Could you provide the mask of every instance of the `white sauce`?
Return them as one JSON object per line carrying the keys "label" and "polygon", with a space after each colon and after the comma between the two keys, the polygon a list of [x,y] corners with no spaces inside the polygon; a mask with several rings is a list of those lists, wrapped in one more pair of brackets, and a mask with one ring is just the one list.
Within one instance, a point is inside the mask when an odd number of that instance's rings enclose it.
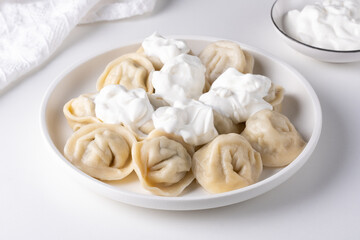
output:
{"label": "white sauce", "polygon": [[155,89],[155,93],[170,103],[177,101],[183,101],[187,99],[198,99],[201,94],[202,94],[205,83],[205,73],[206,69],[198,57],[186,54],[181,54],[168,62],[164,64],[164,65],[160,71],[154,71],[151,75],[152,83]]}
{"label": "white sauce", "polygon": [[300,11],[296,10],[292,10],[287,13],[284,18],[284,30],[291,36],[300,41],[313,46],[326,49],[339,50],[360,50],[360,5],[359,1],[353,0],[326,0],[324,1],[315,3],[314,5],[307,5]]}
{"label": "white sauce", "polygon": [[[271,85],[271,80],[264,76],[251,74],[244,74],[233,68],[229,68],[214,81],[208,93],[202,94],[205,83],[205,73],[206,69],[199,58],[185,53],[181,53],[167,60],[161,70],[152,72],[150,76],[156,94],[148,94],[141,88],[128,90],[121,85],[107,85],[94,98],[96,116],[105,123],[116,124],[121,123],[131,128],[134,132],[139,133],[139,128],[148,122],[153,121],[154,127],[180,136],[188,143],[192,145],[200,145],[208,143],[218,135],[214,122],[213,109],[237,123],[246,121],[252,114],[263,109],[272,109],[272,106],[263,99],[267,95]],[[175,40],[166,40],[163,45],[168,46],[178,46]],[[151,38],[161,38],[154,34],[142,44],[149,43]],[[161,40],[156,44],[161,45]]]}
{"label": "white sauce", "polygon": [[105,123],[114,124],[118,124],[122,123],[130,127],[133,131],[138,133],[138,128],[142,126],[152,118],[153,108],[149,101],[147,94],[144,89],[140,88],[128,90],[121,85],[108,85],[101,89],[94,101],[95,103],[95,112],[97,117]]}
{"label": "white sauce", "polygon": [[234,123],[238,123],[246,121],[251,115],[263,109],[268,109],[272,110],[272,106],[263,99],[268,93],[271,86],[271,80],[265,76],[250,74],[244,74],[233,68],[228,68],[225,72],[220,75],[214,82],[208,92],[203,94],[198,100],[210,106],[215,110],[225,116],[231,118]]}
{"label": "white sauce", "polygon": [[218,135],[218,134],[214,126],[214,121],[213,112],[212,108],[194,100],[189,100],[186,104],[179,102],[175,102],[173,106],[163,107],[158,108],[154,113],[152,117],[154,125],[156,129],[161,129],[169,133],[173,133],[182,137],[184,140],[186,142],[193,145],[199,145],[204,144],[210,141]]}
{"label": "white sauce", "polygon": [[165,63],[169,61],[175,57],[183,53],[189,53],[191,49],[187,46],[185,42],[178,40],[167,38],[162,37],[162,36],[155,32],[150,36],[144,39],[143,43],[142,41],[142,46],[146,55],[155,57],[159,58],[161,62],[165,64]]}

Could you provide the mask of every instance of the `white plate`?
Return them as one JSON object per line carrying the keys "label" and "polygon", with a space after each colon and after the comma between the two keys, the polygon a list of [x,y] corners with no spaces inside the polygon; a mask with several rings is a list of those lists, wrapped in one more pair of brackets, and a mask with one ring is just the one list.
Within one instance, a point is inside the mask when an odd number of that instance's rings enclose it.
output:
{"label": "white plate", "polygon": [[[308,143],[302,153],[289,165],[280,169],[265,169],[259,182],[250,186],[230,192],[219,194],[210,194],[206,192],[194,181],[186,191],[179,197],[164,197],[152,195],[142,188],[134,173],[122,181],[106,182],[95,179],[82,172],[72,165],[63,155],[63,148],[67,139],[72,132],[66,121],[62,111],[64,104],[71,99],[85,93],[95,92],[96,80],[110,61],[123,54],[137,50],[140,45],[138,41],[87,59],[69,69],[60,75],[49,88],[44,98],[41,110],[41,124],[43,133],[50,148],[57,160],[62,162],[67,170],[79,181],[99,194],[124,203],[148,208],[172,210],[189,210],[213,208],[241,202],[259,195],[268,191],[285,181],[303,166],[315,148],[321,132],[322,118],[320,105],[316,94],[310,85],[298,72],[288,65],[255,48],[239,43],[242,48],[250,52],[255,57],[255,64],[254,73],[270,77],[274,83],[281,85],[286,89],[283,105],[283,112],[292,122]],[[172,37],[185,40],[194,53],[198,54],[207,44],[220,39],[207,37],[185,36],[172,36]]]}

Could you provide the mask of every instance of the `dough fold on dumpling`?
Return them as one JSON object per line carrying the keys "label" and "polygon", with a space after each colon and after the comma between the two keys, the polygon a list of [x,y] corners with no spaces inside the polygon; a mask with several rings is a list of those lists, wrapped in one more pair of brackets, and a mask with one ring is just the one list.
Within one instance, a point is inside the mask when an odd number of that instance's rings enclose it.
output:
{"label": "dough fold on dumpling", "polygon": [[193,181],[194,177],[191,170],[191,157],[194,152],[193,147],[185,143],[181,137],[163,132],[155,129],[146,139],[133,145],[132,153],[134,164],[134,169],[139,178],[142,185],[145,189],[156,195],[165,196],[176,196],[182,193],[185,188]]}
{"label": "dough fold on dumpling", "polygon": [[145,139],[148,134],[155,129],[154,125],[152,120],[150,120],[148,121],[141,126],[140,126],[138,130],[142,133],[141,135],[137,133],[134,133],[134,134],[137,138],[138,139],[142,140]]}
{"label": "dough fold on dumpling", "polygon": [[93,123],[99,123],[102,121],[96,117],[95,110],[95,104],[94,102],[95,94],[83,94],[78,97],[72,99],[65,104],[63,108],[63,112],[65,117],[66,118],[69,125],[74,131],[78,130],[79,128],[85,125]]}
{"label": "dough fold on dumpling", "polygon": [[103,180],[119,180],[129,175],[133,170],[131,151],[132,145],[137,141],[131,132],[121,125],[96,123],[85,126],[73,133],[67,141],[64,148],[64,155],[69,161],[84,172],[93,177]]}
{"label": "dough fold on dumpling", "polygon": [[147,56],[145,55],[144,48],[142,46],[135,52],[141,54],[142,54],[148,58],[151,62],[153,65],[155,70],[158,71],[163,67],[164,63],[162,63],[160,59],[158,57],[154,56]]}
{"label": "dough fold on dumpling", "polygon": [[135,129],[131,126],[124,123],[121,123],[121,125],[123,125],[125,127],[136,137],[137,141],[140,141],[145,139],[151,131],[152,132],[155,128],[152,119],[151,119],[145,123],[136,129]]}
{"label": "dough fold on dumpling", "polygon": [[264,100],[271,104],[273,106],[273,110],[279,112],[281,112],[282,108],[282,104],[284,97],[284,88],[278,85],[276,85],[272,83],[270,88],[268,92],[268,95],[264,97]]}
{"label": "dough fold on dumpling", "polygon": [[219,134],[236,133],[241,133],[245,127],[244,123],[240,123],[236,124],[229,118],[219,113],[215,110],[213,110],[214,120],[214,124],[215,128]]}
{"label": "dough fold on dumpling", "polygon": [[269,167],[282,167],[287,165],[293,161],[302,151],[306,144],[306,143],[286,116],[274,111],[268,110],[261,110],[250,117],[246,122],[246,126],[242,134],[250,143],[254,149],[261,154],[263,165]]}
{"label": "dough fold on dumpling", "polygon": [[154,109],[155,110],[161,107],[169,106],[171,105],[167,102],[160,96],[156,94],[150,94],[148,93],[147,95],[150,102]]}
{"label": "dough fold on dumpling", "polygon": [[210,193],[220,193],[230,191],[244,187],[254,183],[257,181],[262,171],[262,163],[260,154],[254,150],[245,138],[238,134],[231,133],[229,134],[223,134],[218,136],[213,140],[195,152],[192,161],[192,169],[196,179],[203,188]]}
{"label": "dough fold on dumpling", "polygon": [[248,52],[249,51],[244,50],[243,51],[245,57],[246,65],[244,69],[243,73],[253,73],[253,71],[255,63],[254,57]]}
{"label": "dough fold on dumpling", "polygon": [[206,81],[208,82],[207,86],[211,85],[218,77],[230,67],[236,68],[239,71],[243,73],[252,73],[254,65],[254,58],[249,52],[243,51],[239,45],[233,42],[225,40],[223,40],[212,43],[205,47],[199,55],[199,57],[206,68]]}
{"label": "dough fold on dumpling", "polygon": [[105,86],[112,84],[120,84],[127,88],[128,90],[138,88],[143,88],[147,93],[152,93],[154,89],[151,82],[149,78],[150,73],[155,70],[151,62],[145,55],[137,53],[130,53],[121,56],[109,63],[106,67],[104,71],[98,79],[96,86],[97,90],[99,91]]}

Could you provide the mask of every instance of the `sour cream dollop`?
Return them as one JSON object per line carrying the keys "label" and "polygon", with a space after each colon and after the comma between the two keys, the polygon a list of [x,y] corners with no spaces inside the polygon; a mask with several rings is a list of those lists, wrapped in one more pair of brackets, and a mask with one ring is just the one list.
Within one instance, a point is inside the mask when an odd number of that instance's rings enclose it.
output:
{"label": "sour cream dollop", "polygon": [[209,142],[217,136],[218,134],[214,126],[214,122],[213,111],[211,107],[205,105],[200,102],[193,100],[189,100],[186,104],[179,102],[175,102],[173,106],[163,107],[158,108],[154,113],[152,117],[155,128],[164,130],[166,132],[175,134],[181,136],[184,140],[186,142],[193,145],[200,145]]}
{"label": "sour cream dollop", "polygon": [[101,89],[101,90],[95,98],[95,113],[97,117],[105,123],[114,124],[118,124],[122,123],[128,126],[136,132],[138,132],[138,128],[142,126],[150,120],[151,120],[154,110],[148,98],[147,94],[144,89],[140,88],[128,90],[121,85],[108,85]]}
{"label": "sour cream dollop", "polygon": [[184,41],[174,39],[170,38],[165,38],[155,32],[155,33],[144,39],[143,43],[142,41],[142,46],[146,55],[155,57],[159,58],[162,63],[165,63],[177,56],[183,53],[188,53],[190,52],[190,48],[188,47]]}
{"label": "sour cream dollop", "polygon": [[231,118],[234,123],[239,123],[245,121],[254,113],[263,109],[272,109],[271,105],[263,99],[267,94],[271,86],[271,80],[265,76],[252,74],[244,74],[233,68],[229,68],[212,83],[210,90],[199,98],[200,101],[210,106],[215,110],[225,116]]}
{"label": "sour cream dollop", "polygon": [[151,76],[152,83],[155,89],[155,93],[163,98],[170,103],[177,101],[183,101],[187,99],[198,99],[202,93],[205,83],[205,76],[206,68],[198,57],[186,54],[181,54],[168,62],[164,64],[164,65],[160,71],[154,71]]}
{"label": "sour cream dollop", "polygon": [[287,13],[284,18],[284,29],[289,35],[302,42],[316,47],[335,50],[360,50],[360,2],[356,0],[345,0],[341,1],[337,0],[326,0],[321,2],[317,2],[312,5],[306,5],[301,11],[297,10],[292,10]]}

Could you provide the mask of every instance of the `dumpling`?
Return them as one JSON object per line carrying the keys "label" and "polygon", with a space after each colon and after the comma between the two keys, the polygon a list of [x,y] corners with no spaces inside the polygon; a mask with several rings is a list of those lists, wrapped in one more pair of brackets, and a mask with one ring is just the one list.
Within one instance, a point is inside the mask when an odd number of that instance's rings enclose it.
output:
{"label": "dumpling", "polygon": [[215,110],[213,110],[214,120],[214,124],[216,131],[217,129],[218,134],[237,133],[241,133],[245,127],[245,125],[244,123],[240,123],[236,124],[229,118],[219,113]]}
{"label": "dumpling", "polygon": [[247,51],[243,50],[243,51],[245,58],[246,62],[246,66],[245,66],[243,74],[244,73],[253,73],[253,71],[255,63],[254,57]]}
{"label": "dumpling", "polygon": [[215,128],[214,123],[213,111],[211,107],[204,104],[195,100],[191,100],[186,103],[179,102],[175,102],[173,106],[165,107],[160,107],[153,113],[152,118],[155,129],[160,129],[166,132],[181,136],[186,143],[197,146],[202,145],[210,141],[218,135],[218,133]]}
{"label": "dumpling", "polygon": [[156,94],[149,94],[148,92],[148,98],[150,102],[154,109],[155,110],[161,107],[169,106],[171,105],[167,102],[160,96]]}
{"label": "dumpling", "polygon": [[179,55],[185,53],[189,53],[190,49],[184,41],[178,40],[171,38],[166,38],[155,32],[144,40],[141,47],[136,51],[139,53],[144,53],[150,60],[153,64],[156,70],[160,70],[164,64]]}
{"label": "dumpling", "polygon": [[199,57],[206,68],[206,80],[210,85],[226,70],[230,67],[236,68],[239,71],[243,73],[252,73],[253,68],[254,64],[254,59],[250,53],[243,51],[239,45],[235,43],[230,41],[222,40],[210,44],[200,53]]}
{"label": "dumpling", "polygon": [[254,150],[245,138],[238,134],[232,133],[220,135],[194,153],[192,161],[192,170],[199,184],[207,191],[211,193],[220,193],[235,190],[249,185],[255,183],[258,179],[262,171],[262,163],[260,154]]}
{"label": "dumpling", "polygon": [[154,127],[152,120],[152,114],[154,110],[148,98],[148,94],[141,88],[127,90],[124,86],[118,85],[108,85],[101,89],[94,101],[96,105],[95,110],[96,116],[105,123],[114,124],[122,124],[128,128],[140,139],[144,138]]}
{"label": "dumpling", "polygon": [[191,170],[191,158],[194,151],[193,147],[184,142],[181,137],[156,130],[154,130],[146,139],[133,145],[132,152],[135,172],[138,176],[143,187],[154,194],[164,196],[176,196],[182,193],[185,188],[193,181],[194,177]]}
{"label": "dumpling", "polygon": [[98,123],[102,122],[96,117],[95,110],[95,105],[94,101],[95,97],[95,94],[83,94],[78,97],[72,99],[65,104],[63,108],[63,112],[68,123],[71,128],[75,131],[79,129],[81,127],[88,124],[93,123]]}
{"label": "dumpling", "polygon": [[233,68],[229,68],[213,82],[209,91],[200,96],[199,101],[211,107],[222,115],[231,119],[235,123],[245,122],[252,114],[262,109],[273,109],[272,105],[265,101],[263,98],[268,95],[269,90],[271,86],[271,80],[265,76],[253,74],[244,74]]}
{"label": "dumpling", "polygon": [[161,70],[153,72],[151,76],[151,80],[156,94],[161,97],[167,102],[172,103],[176,100],[179,101],[183,101],[187,99],[198,99],[203,92],[205,84],[205,74],[206,70],[205,67],[197,56],[186,54],[180,54],[172,59],[165,63]]}
{"label": "dumpling", "polygon": [[260,153],[261,155],[264,166],[271,167],[282,167],[287,165],[293,161],[302,151],[306,144],[306,143],[286,116],[274,111],[268,110],[262,110],[251,116],[246,122],[246,126],[242,134],[250,143],[254,149]]}
{"label": "dumpling", "polygon": [[64,148],[64,155],[69,161],[81,170],[91,176],[103,180],[119,180],[124,178],[130,174],[133,170],[131,151],[132,146],[136,141],[136,140],[132,133],[124,127],[120,125],[97,123],[93,123],[85,126],[73,133],[67,141]]}
{"label": "dumpling", "polygon": [[[147,56],[147,57],[151,62],[152,63],[155,70],[158,71],[163,67],[163,64],[159,58],[155,56]],[[143,54],[145,55],[144,48],[141,46],[136,52],[136,53]]]}
{"label": "dumpling", "polygon": [[281,112],[282,108],[282,103],[284,96],[284,88],[278,85],[276,85],[272,83],[267,96],[264,97],[264,100],[271,104],[273,106],[273,110],[279,112]]}
{"label": "dumpling", "polygon": [[152,120],[153,119],[150,119],[141,126],[138,129],[141,134],[137,134],[139,133],[133,131],[134,135],[139,139],[141,140],[145,138],[147,138],[145,137],[151,133],[149,132],[151,132],[155,129],[154,124]]}
{"label": "dumpling", "polygon": [[151,93],[153,92],[153,87],[151,82],[149,78],[150,73],[155,70],[151,62],[145,55],[136,53],[129,53],[122,56],[114,60],[107,65],[104,71],[98,79],[96,87],[99,92],[104,86],[112,84],[118,84],[122,85],[128,89],[143,88],[146,92]]}

